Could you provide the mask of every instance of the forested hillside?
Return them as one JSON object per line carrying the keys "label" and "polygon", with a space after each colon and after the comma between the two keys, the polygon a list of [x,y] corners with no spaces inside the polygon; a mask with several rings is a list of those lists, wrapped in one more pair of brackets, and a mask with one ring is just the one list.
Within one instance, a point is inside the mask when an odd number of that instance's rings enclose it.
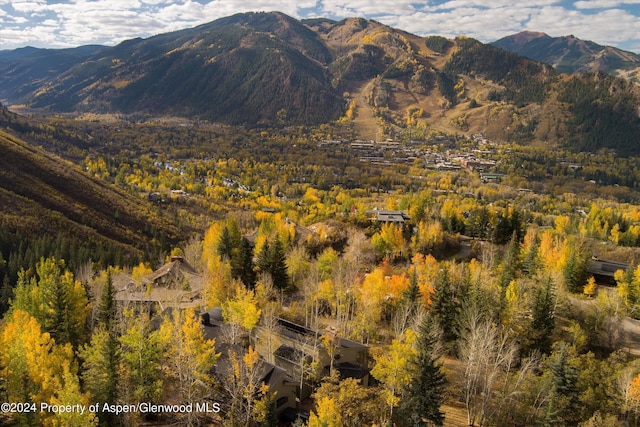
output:
{"label": "forested hillside", "polygon": [[[0,249],[7,264],[1,263],[3,278],[16,281],[19,269],[34,266],[39,257],[55,255],[66,260],[68,266],[73,269],[80,268],[83,264],[93,262],[103,266],[137,263],[144,259],[149,260],[181,238],[179,232],[188,233],[189,226],[179,231],[167,212],[160,212],[145,199],[136,197],[101,180],[87,175],[76,165],[28,143],[14,132],[0,129],[0,144],[3,154],[0,160],[0,198],[3,207],[0,216]],[[51,141],[53,146],[66,146],[46,125],[30,127],[30,132],[22,137]],[[4,129],[13,127],[27,129],[29,125],[2,109]]]}
{"label": "forested hillside", "polygon": [[[323,19],[300,22],[279,12],[237,14],[194,28],[143,39],[128,40],[115,47],[89,47],[66,51],[10,52],[0,66],[0,98],[31,111],[122,115],[134,119],[168,116],[250,127],[316,125],[342,119],[364,140],[406,137],[424,138],[428,126],[447,133],[484,133],[505,142],[557,144],[577,150],[617,149],[624,156],[638,153],[638,146],[629,139],[640,130],[633,112],[640,101],[640,89],[634,84],[590,73],[576,79],[599,81],[598,87],[608,92],[605,104],[567,97],[575,82],[551,67],[463,36],[450,41],[438,36],[421,37],[365,19],[347,19],[339,22]],[[51,65],[45,74],[37,74],[34,60]],[[606,117],[593,126],[592,116]]]}

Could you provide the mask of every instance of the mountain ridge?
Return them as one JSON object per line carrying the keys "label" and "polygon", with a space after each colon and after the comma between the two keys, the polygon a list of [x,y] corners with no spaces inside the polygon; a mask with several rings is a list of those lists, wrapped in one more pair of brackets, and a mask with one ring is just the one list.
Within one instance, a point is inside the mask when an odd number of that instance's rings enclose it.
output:
{"label": "mountain ridge", "polygon": [[600,71],[627,78],[636,82],[640,82],[640,55],[609,46],[603,46],[591,41],[582,40],[572,35],[559,37],[552,37],[544,33],[527,31],[523,31],[503,38],[490,44],[511,51],[523,56],[552,65],[558,71],[567,73],[586,72],[595,72]]}
{"label": "mountain ridge", "polygon": [[[195,27],[144,39],[134,39],[99,51],[10,101],[49,111],[80,113],[87,112],[147,116],[179,116],[234,125],[257,126],[318,125],[338,121],[364,138],[397,137],[408,133],[422,139],[435,132],[472,134],[480,132],[497,141],[572,145],[574,150],[608,148],[627,154],[640,151],[633,136],[640,132],[640,118],[633,112],[640,99],[639,88],[624,81],[611,80],[600,73],[570,76],[558,73],[552,66],[464,36],[451,40],[438,36],[420,37],[362,17],[341,20],[315,19],[302,22],[278,12],[238,14]],[[586,99],[572,89],[579,86],[585,90],[612,89],[604,93],[605,100]],[[0,80],[0,99],[18,88],[17,78]],[[546,38],[542,33],[521,34],[523,45]],[[594,126],[583,123],[594,110],[604,115]]]}

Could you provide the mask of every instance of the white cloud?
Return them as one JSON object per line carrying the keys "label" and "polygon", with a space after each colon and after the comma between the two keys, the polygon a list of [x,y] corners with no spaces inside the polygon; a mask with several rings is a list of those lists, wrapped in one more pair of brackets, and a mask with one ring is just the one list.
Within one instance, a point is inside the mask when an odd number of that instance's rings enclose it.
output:
{"label": "white cloud", "polygon": [[640,0],[601,0],[582,0],[574,3],[574,7],[578,9],[595,9],[614,8],[626,5],[640,5]]}
{"label": "white cloud", "polygon": [[579,38],[595,41],[599,43],[615,45],[626,40],[639,39],[640,17],[632,15],[626,11],[615,9],[600,12],[596,14],[582,14],[578,11],[571,11],[560,8],[542,9],[538,14],[534,15],[528,23],[526,29],[533,30],[537,28],[546,28],[545,32],[552,36],[560,36],[572,34]]}
{"label": "white cloud", "polygon": [[94,43],[113,44],[129,38],[144,37],[194,26],[240,12],[277,10],[297,18],[326,16],[335,19],[350,17],[366,17],[419,35],[436,34],[451,37],[463,34],[487,42],[524,30],[542,31],[554,36],[573,34],[577,37],[603,44],[620,45],[624,48],[637,50],[640,21],[638,6],[640,0],[579,0],[571,4],[564,0],[496,0],[489,2],[482,0],[451,0],[446,2],[401,0],[392,3],[387,0],[303,0],[295,3],[285,0],[71,0],[66,2],[37,0],[0,0],[0,49],[31,45],[55,47]]}
{"label": "white cloud", "polygon": [[39,12],[47,9],[47,3],[43,1],[18,1],[9,3],[15,11],[26,14],[34,12]]}

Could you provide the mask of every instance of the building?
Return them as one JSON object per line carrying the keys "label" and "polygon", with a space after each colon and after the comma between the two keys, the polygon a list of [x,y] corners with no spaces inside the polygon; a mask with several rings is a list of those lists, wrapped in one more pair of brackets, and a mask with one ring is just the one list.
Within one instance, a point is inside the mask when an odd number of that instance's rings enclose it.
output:
{"label": "building", "polygon": [[365,385],[369,385],[368,354],[368,346],[361,343],[337,336],[332,330],[317,331],[281,318],[275,318],[273,323],[268,327],[263,324],[257,326],[252,335],[251,340],[254,347],[267,361],[286,370],[302,387],[301,393],[302,399],[310,394],[310,383],[330,374],[331,369],[337,370],[342,378],[352,377],[359,380]]}
{"label": "building", "polygon": [[404,211],[394,210],[379,210],[375,207],[374,209],[365,211],[366,213],[372,221],[375,221],[383,223],[394,223],[403,224],[411,218],[408,213]]}
{"label": "building", "polygon": [[135,282],[132,278],[125,275],[120,275],[114,279],[115,294],[113,299],[122,304],[136,304],[141,305],[148,309],[150,313],[161,313],[167,308],[200,308],[202,304],[203,277],[182,257],[172,257],[170,261],[155,271],[143,277],[139,283]]}
{"label": "building", "polygon": [[[282,417],[285,412],[289,413],[299,405],[297,401],[299,390],[298,382],[285,369],[267,361],[261,357],[256,368],[256,379],[258,384],[263,384],[269,386],[269,392],[275,394],[274,405],[277,417]],[[200,314],[205,338],[215,340],[216,351],[221,354],[216,365],[214,374],[222,384],[230,374],[233,367],[230,357],[230,350],[242,354],[245,350],[243,346],[229,344],[225,338],[225,325],[221,307],[216,307]]]}
{"label": "building", "polygon": [[620,270],[625,271],[629,268],[629,264],[608,260],[602,260],[595,256],[594,256],[589,263],[587,271],[593,276],[597,283],[609,285],[615,285],[616,283],[614,277],[616,271]]}

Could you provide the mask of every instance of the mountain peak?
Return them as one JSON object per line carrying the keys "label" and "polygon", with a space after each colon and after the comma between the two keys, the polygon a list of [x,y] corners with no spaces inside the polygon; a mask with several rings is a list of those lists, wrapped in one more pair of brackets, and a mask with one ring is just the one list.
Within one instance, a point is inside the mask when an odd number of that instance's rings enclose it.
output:
{"label": "mountain peak", "polygon": [[546,34],[542,32],[526,31],[521,32],[505,37],[495,42],[494,44],[504,49],[514,51],[525,46],[535,40],[540,39],[550,39],[551,37]]}
{"label": "mountain peak", "polygon": [[573,35],[558,37],[551,37],[543,33],[525,31],[501,39],[491,44],[504,49],[532,59],[550,64],[560,72],[569,73],[592,71],[603,71],[618,75],[626,71],[633,71],[630,75],[634,75],[640,61],[640,56],[631,52],[626,52],[613,47],[606,47],[590,41],[580,39]]}

